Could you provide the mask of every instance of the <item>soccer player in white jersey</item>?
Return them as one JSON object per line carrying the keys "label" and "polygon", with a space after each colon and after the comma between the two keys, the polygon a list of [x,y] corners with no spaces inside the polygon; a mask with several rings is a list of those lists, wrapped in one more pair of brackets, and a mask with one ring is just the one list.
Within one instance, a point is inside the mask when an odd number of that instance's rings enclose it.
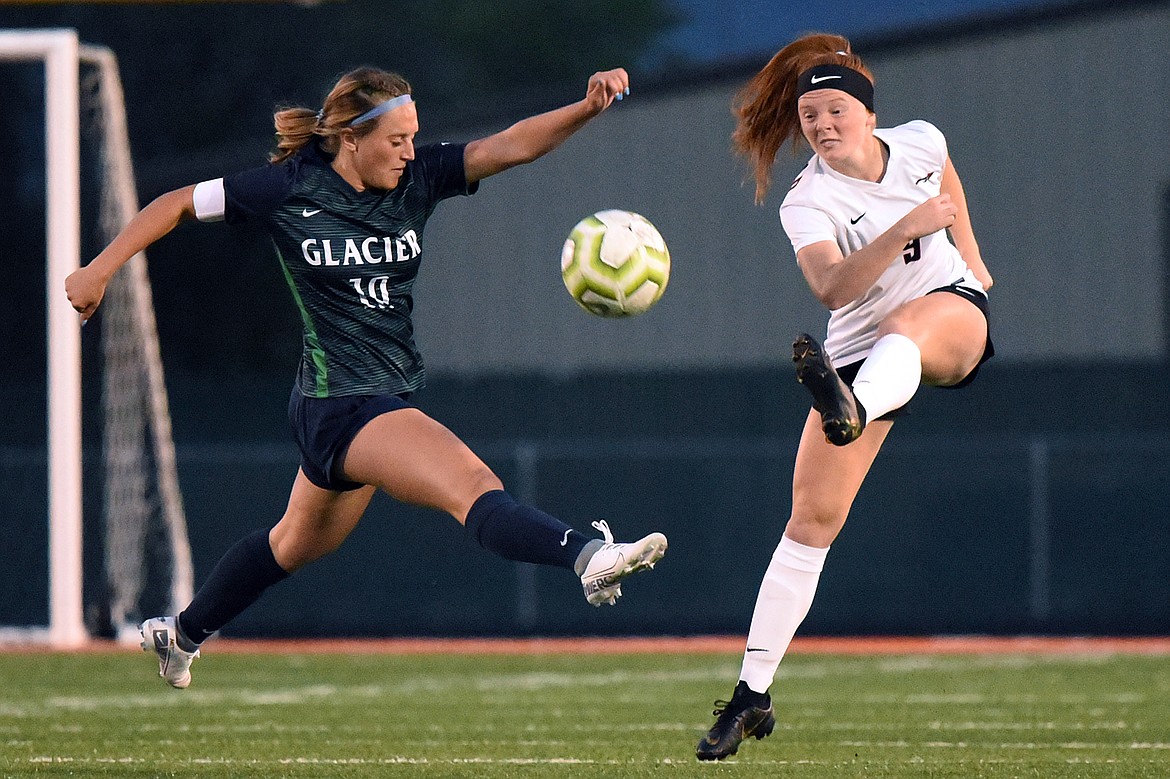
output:
{"label": "soccer player in white jersey", "polygon": [[221,221],[266,232],[304,322],[303,358],[289,404],[290,425],[302,457],[283,518],[243,538],[226,552],[181,614],[148,619],[142,624],[143,649],[157,653],[161,676],[174,687],[186,688],[200,644],[291,573],[337,548],[356,526],[377,488],[402,501],[442,510],[461,522],[480,545],[506,559],[560,567],[576,573],[589,604],[615,603],[626,575],[652,566],[666,552],[666,536],[656,532],[630,543],[615,543],[604,520],[593,523],[604,539],[590,538],[548,514],[512,499],[497,476],[457,436],[409,402],[409,395],[424,384],[424,366],[412,335],[413,285],[425,251],[424,225],[441,200],[475,193],[479,181],[548,153],[630,91],[627,72],[620,68],[593,74],[582,99],[465,144],[413,144],[420,125],[409,85],[401,76],[374,68],[359,68],[339,79],[320,109],[289,108],[274,115],[278,143],[269,165],[188,186],[163,195],[144,208],[97,258],[65,280],[67,296],[84,321],[96,311],[110,277],[130,258],[186,220]]}
{"label": "soccer player in white jersey", "polygon": [[945,387],[965,386],[992,352],[986,292],[993,284],[974,237],[962,188],[941,132],[924,120],[886,129],[877,129],[872,75],[844,37],[813,33],[786,46],[741,90],[736,101],[737,126],[732,140],[754,169],[757,203],[766,195],[777,150],[788,141],[808,143],[814,155],[792,184],[780,208],[781,221],[810,289],[831,313],[824,348],[811,336],[802,333],[793,344],[797,378],[811,393],[813,406],[803,429],[794,467],[791,515],[761,584],[751,623],[739,680],[730,701],[716,701],[716,723],[695,748],[699,760],[716,760],[735,754],[742,739],[767,737],[776,725],[768,690],[791,639],[810,608],[829,547],[843,527],[851,505],[896,416],[923,383]]}

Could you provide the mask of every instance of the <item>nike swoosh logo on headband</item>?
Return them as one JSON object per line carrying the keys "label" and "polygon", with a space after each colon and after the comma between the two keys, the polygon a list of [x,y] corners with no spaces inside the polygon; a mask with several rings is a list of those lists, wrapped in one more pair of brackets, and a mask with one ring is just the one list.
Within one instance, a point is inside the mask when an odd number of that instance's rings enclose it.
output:
{"label": "nike swoosh logo on headband", "polygon": [[839,75],[828,75],[826,76],[814,76],[810,77],[810,83],[815,84],[819,83],[826,80],[837,79],[843,78]]}

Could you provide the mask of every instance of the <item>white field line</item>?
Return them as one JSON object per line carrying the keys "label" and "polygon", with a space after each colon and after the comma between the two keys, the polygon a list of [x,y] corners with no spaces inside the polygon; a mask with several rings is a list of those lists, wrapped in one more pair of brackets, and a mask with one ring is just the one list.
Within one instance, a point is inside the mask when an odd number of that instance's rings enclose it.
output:
{"label": "white field line", "polygon": [[[189,690],[181,691],[162,689],[155,693],[78,696],[53,696],[41,702],[24,704],[0,703],[0,717],[18,718],[47,715],[59,711],[88,712],[116,709],[237,705],[266,706],[313,704],[326,705],[344,705],[348,702],[394,696],[407,697],[465,689],[484,693],[525,691],[534,692],[551,689],[618,688],[632,684],[675,684],[689,682],[716,682],[735,677],[725,669],[705,669],[696,671],[637,673],[622,671],[600,674],[581,674],[546,672],[477,676],[461,675],[407,679],[395,683],[342,686],[319,684],[279,689]],[[948,705],[1031,704],[1042,702],[1034,695],[989,696],[976,693],[950,694],[917,693],[909,695],[866,695],[860,697],[866,704],[922,706]],[[1067,705],[1120,705],[1145,703],[1149,695],[1127,692],[1100,696],[1062,695],[1058,702]],[[785,699],[788,704],[825,705],[825,698],[815,696],[791,696]],[[800,675],[815,677],[829,674],[828,669],[801,669],[815,672]]]}
{"label": "white field line", "polygon": [[[341,686],[319,684],[279,689],[189,690],[179,691],[161,689],[156,693],[84,696],[52,696],[39,705],[0,705],[0,716],[29,716],[54,710],[83,711],[161,707],[220,706],[227,703],[261,706],[313,703],[340,705],[347,701],[394,696],[407,697],[460,689],[471,689],[481,692],[586,688],[619,687],[632,684],[725,681],[734,677],[736,669],[712,668],[692,671],[639,673],[624,671],[596,674],[581,674],[554,672],[539,672],[514,674],[454,675],[443,677],[421,677],[388,684]],[[151,680],[161,686],[161,680]]]}
{"label": "white field line", "polygon": [[[175,766],[230,766],[253,767],[289,765],[336,766],[445,765],[592,765],[615,766],[650,765],[695,765],[694,759],[655,758],[620,760],[605,760],[567,757],[523,758],[472,757],[439,759],[398,755],[381,758],[345,758],[289,757],[266,760],[250,759],[245,760],[219,757],[195,758],[160,762],[139,757],[79,757],[43,755],[15,761],[36,765],[58,764],[73,765],[136,765],[155,764]],[[1006,744],[990,745],[986,748],[1027,750],[1031,749],[1116,750],[1118,745],[1076,744]],[[970,748],[969,744],[937,742],[927,745],[895,742],[847,742],[843,746],[860,747]],[[753,760],[751,766],[768,766],[831,765],[830,761],[806,760]],[[1111,763],[1115,760],[1079,756],[1066,758],[1066,763]],[[1130,749],[1170,749],[1170,744],[1132,744]],[[1009,758],[998,757],[981,759],[980,763],[1010,764],[1016,762]],[[901,762],[905,764],[915,764],[927,762],[920,756],[914,755]],[[722,761],[724,765],[735,765],[737,760]]]}
{"label": "white field line", "polygon": [[1103,654],[1055,655],[1004,654],[1000,655],[905,655],[874,659],[870,674],[873,669],[883,673],[896,674],[935,670],[1027,669],[1046,666],[1072,664],[1092,666],[1104,665],[1112,661],[1113,657]]}
{"label": "white field line", "polygon": [[1057,696],[1042,696],[1034,693],[989,695],[974,693],[950,694],[918,693],[905,695],[883,694],[871,694],[859,697],[864,702],[877,705],[912,704],[932,705],[943,704],[974,705],[1003,704],[1017,704],[1030,705],[1053,702],[1068,705],[1086,705],[1090,703],[1107,703],[1121,705],[1143,703],[1150,697],[1146,693],[1126,692],[1090,696],[1086,694],[1061,694]]}
{"label": "white field line", "polygon": [[1131,729],[1133,724],[1117,721],[1085,722],[1054,722],[1046,721],[1034,722],[1004,721],[986,722],[945,722],[936,720],[916,726],[910,726],[903,722],[882,723],[860,722],[833,722],[827,723],[808,721],[779,725],[783,730],[820,732],[825,731],[847,732],[886,731],[904,731],[919,727],[932,731],[973,732],[1011,732],[1034,731],[1042,732],[1077,731],[1117,732]]}
{"label": "white field line", "polygon": [[[608,687],[644,683],[726,682],[729,688],[738,671],[738,666],[714,662],[710,668],[681,671],[642,672],[616,671],[606,673],[534,672],[483,675],[457,674],[442,677],[422,676],[390,683],[352,686],[314,685],[282,689],[240,689],[229,691],[201,691],[196,688],[178,693],[165,689],[158,694],[95,696],[56,696],[45,701],[44,707],[56,710],[90,711],[105,708],[136,708],[144,706],[218,706],[229,702],[254,705],[294,705],[313,701],[330,703],[341,698],[366,698],[394,695],[408,696],[442,692],[459,688],[476,690],[480,692]],[[983,656],[979,657],[918,657],[868,662],[802,662],[780,667],[776,678],[819,678],[872,675],[875,671],[892,674],[915,673],[919,671],[1014,667],[1023,668],[1048,665],[1054,662],[1069,663],[1070,657],[1020,656]],[[876,696],[870,702],[974,704],[982,702],[977,694],[952,697],[923,695],[884,700]],[[31,707],[0,703],[0,716],[28,716]],[[1087,663],[1102,662],[1096,655],[1070,660]]]}
{"label": "white field line", "polygon": [[[342,686],[316,684],[281,689],[169,690],[156,678],[150,679],[158,691],[128,695],[52,696],[43,701],[26,703],[0,702],[0,717],[18,718],[51,716],[62,711],[83,712],[166,707],[220,707],[226,704],[261,706],[290,705],[349,705],[352,701],[396,696],[409,697],[458,690],[474,690],[486,694],[554,689],[621,688],[632,685],[722,682],[729,687],[739,667],[721,661],[706,668],[681,671],[637,672],[621,670],[604,673],[532,672],[479,675],[468,673],[411,677],[386,683]],[[1077,658],[1034,656],[925,657],[881,658],[870,661],[803,661],[781,666],[777,678],[817,678],[867,675],[917,673],[926,670],[1047,666],[1054,662],[1095,664],[1103,660],[1095,655]],[[987,696],[976,693],[952,694],[919,693],[910,695],[864,695],[861,700],[874,705],[980,705],[1042,702],[1034,695]],[[1101,696],[1061,695],[1058,702],[1070,705],[1138,704],[1147,701],[1147,694],[1127,692]],[[824,697],[786,697],[788,705],[825,706]],[[996,729],[997,725],[972,723],[968,729]],[[939,729],[960,729],[961,725],[938,725]]]}
{"label": "white field line", "polygon": [[1127,744],[1084,742],[1008,742],[1004,743],[959,741],[955,742],[934,741],[923,742],[899,740],[883,741],[850,740],[838,742],[838,746],[872,748],[951,748],[974,749],[1015,750],[1072,750],[1089,751],[1140,750],[1163,751],[1170,750],[1170,743],[1158,742],[1134,742]]}
{"label": "white field line", "polygon": [[[169,761],[158,761],[135,757],[75,757],[43,755],[30,757],[23,761],[34,765],[55,764],[88,765],[156,764],[171,766],[191,765],[240,766],[310,765],[329,766],[444,765],[592,765],[615,766],[650,765],[695,765],[695,759],[655,758],[651,759],[605,760],[566,757],[522,758],[471,757],[437,759],[424,757],[392,756],[381,758],[333,758],[299,757],[276,758],[269,760],[220,758],[193,758]],[[829,761],[799,760],[751,760],[751,766],[769,765],[778,766],[813,765],[829,765]],[[736,760],[722,761],[726,765],[736,764]]]}

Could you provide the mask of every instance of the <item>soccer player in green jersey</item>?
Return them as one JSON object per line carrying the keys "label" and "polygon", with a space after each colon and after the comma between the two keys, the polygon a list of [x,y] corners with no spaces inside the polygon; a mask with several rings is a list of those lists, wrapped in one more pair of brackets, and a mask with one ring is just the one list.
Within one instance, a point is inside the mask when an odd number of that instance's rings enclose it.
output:
{"label": "soccer player in green jersey", "polygon": [[628,74],[621,68],[593,74],[581,100],[523,120],[498,133],[463,144],[413,145],[420,123],[409,85],[399,74],[362,67],[340,78],[319,109],[281,109],[274,118],[279,143],[269,165],[168,192],[147,205],[91,263],[67,277],[65,290],[83,322],[95,313],[111,276],[133,256],[189,218],[257,227],[267,233],[304,322],[303,358],[289,404],[290,423],[302,457],[285,514],[273,527],[258,530],[231,546],[180,615],[147,619],[142,626],[143,650],[157,652],[161,676],[174,687],[187,687],[200,644],[259,598],[268,587],[337,548],[352,531],[378,488],[401,501],[445,511],[462,523],[482,546],[507,559],[573,569],[590,604],[615,603],[623,577],[652,565],[664,554],[668,540],[658,532],[631,543],[615,543],[605,521],[592,523],[604,536],[593,540],[546,513],[513,500],[495,474],[457,436],[408,402],[410,394],[424,384],[424,367],[412,336],[412,288],[424,250],[424,225],[440,200],[474,193],[482,179],[540,158],[629,92]]}

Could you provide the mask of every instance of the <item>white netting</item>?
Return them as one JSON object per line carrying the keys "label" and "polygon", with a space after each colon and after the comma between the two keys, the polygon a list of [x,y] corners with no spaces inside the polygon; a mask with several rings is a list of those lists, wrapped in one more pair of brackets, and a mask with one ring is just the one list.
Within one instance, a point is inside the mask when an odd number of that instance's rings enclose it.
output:
{"label": "white netting", "polygon": [[[111,280],[101,307],[105,565],[110,625],[122,638],[137,639],[136,624],[145,616],[139,606],[148,580],[169,587],[169,596],[161,607],[174,614],[191,600],[193,587],[192,563],[176,468],[169,413],[145,256],[139,253]],[[83,132],[90,133],[100,161],[100,243],[108,243],[139,210],[128,140],[122,90],[114,55],[107,49],[82,46],[81,116]]]}

